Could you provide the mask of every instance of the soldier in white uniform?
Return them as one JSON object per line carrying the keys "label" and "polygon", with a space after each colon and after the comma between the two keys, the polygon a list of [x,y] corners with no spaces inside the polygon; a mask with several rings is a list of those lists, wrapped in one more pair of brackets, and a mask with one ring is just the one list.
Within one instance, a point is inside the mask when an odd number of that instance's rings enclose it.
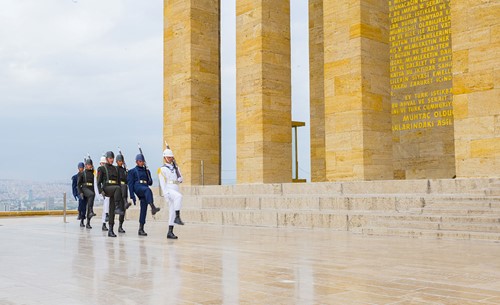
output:
{"label": "soldier in white uniform", "polygon": [[[104,197],[102,213],[102,231],[108,231],[108,229],[106,225],[106,221],[107,223],[109,219],[109,203],[110,197]],[[100,158],[100,166],[102,166],[107,163],[105,155]],[[97,184],[95,181],[94,185],[95,189],[95,194],[99,194],[98,190],[97,189]]]}
{"label": "soldier in white uniform", "polygon": [[173,233],[174,224],[184,225],[184,224],[180,217],[180,211],[182,203],[182,195],[179,191],[179,184],[182,183],[183,179],[179,169],[174,160],[174,153],[169,149],[164,149],[163,155],[165,163],[158,171],[160,184],[163,196],[168,201],[169,207],[169,230],[167,236],[170,239],[175,239],[179,238]]}

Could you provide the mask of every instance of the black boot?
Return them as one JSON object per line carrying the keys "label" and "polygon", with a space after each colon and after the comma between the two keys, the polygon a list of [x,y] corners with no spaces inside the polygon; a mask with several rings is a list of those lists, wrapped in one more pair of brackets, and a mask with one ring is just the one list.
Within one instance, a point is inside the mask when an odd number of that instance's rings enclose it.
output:
{"label": "black boot", "polygon": [[97,214],[93,212],[95,211],[91,211],[90,213],[90,217],[93,217],[97,215]]}
{"label": "black boot", "polygon": [[80,222],[80,227],[85,227],[84,220],[85,219],[81,219]]}
{"label": "black boot", "polygon": [[125,210],[127,210],[132,204],[130,202],[126,202],[125,205]]}
{"label": "black boot", "polygon": [[147,234],[144,230],[144,224],[140,224],[139,230],[138,231],[138,235],[141,236],[147,236]]}
{"label": "black boot", "polygon": [[125,233],[127,232],[123,229],[122,224],[121,222],[119,225],[118,232],[121,233]]}
{"label": "black boot", "polygon": [[174,220],[174,223],[181,225],[184,225],[184,222],[181,220],[180,215],[180,211],[176,211],[176,216]]}
{"label": "black boot", "polygon": [[173,226],[169,226],[169,230],[167,236],[168,239],[178,239],[178,238],[173,232]]}
{"label": "black boot", "polygon": [[109,215],[110,214],[106,213],[105,220],[105,222],[109,222]]}
{"label": "black boot", "polygon": [[110,224],[109,227],[108,233],[108,237],[116,237],[116,235],[113,231],[114,224]]}
{"label": "black boot", "polygon": [[153,215],[154,215],[161,210],[159,209],[161,208],[157,208],[154,204],[155,203],[150,203],[151,207],[152,216]]}
{"label": "black boot", "polygon": [[85,227],[88,229],[92,229],[92,227],[90,225],[90,218],[89,220],[88,218],[87,223]]}
{"label": "black boot", "polygon": [[79,213],[77,217],[77,220],[81,220],[82,218],[81,214]]}
{"label": "black boot", "polygon": [[102,227],[102,231],[108,231],[108,229],[105,222],[104,224],[103,222]]}

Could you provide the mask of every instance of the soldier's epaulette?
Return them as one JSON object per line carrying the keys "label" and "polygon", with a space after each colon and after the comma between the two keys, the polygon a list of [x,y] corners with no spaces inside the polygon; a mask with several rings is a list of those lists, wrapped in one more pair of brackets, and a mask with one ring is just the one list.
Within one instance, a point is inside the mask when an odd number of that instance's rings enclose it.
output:
{"label": "soldier's epaulette", "polygon": [[94,168],[93,173],[95,177],[96,174],[96,170]]}
{"label": "soldier's epaulette", "polygon": [[162,167],[158,168],[157,172],[158,176],[161,172],[161,168]]}

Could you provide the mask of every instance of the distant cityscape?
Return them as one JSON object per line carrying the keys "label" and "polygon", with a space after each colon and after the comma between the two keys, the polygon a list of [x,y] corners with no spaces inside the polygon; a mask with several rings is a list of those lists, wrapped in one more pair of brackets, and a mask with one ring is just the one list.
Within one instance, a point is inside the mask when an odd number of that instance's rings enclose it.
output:
{"label": "distant cityscape", "polygon": [[[41,182],[14,180],[0,179],[0,211],[28,211],[51,210],[63,210],[64,206],[64,193],[66,193],[66,205],[68,210],[77,209],[78,203],[73,196],[70,182]],[[102,205],[102,200],[97,195],[95,205]]]}

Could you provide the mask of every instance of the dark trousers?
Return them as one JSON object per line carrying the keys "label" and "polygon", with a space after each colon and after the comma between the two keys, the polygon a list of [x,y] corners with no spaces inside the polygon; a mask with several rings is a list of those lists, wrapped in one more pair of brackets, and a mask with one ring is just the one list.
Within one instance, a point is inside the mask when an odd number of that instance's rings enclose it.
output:
{"label": "dark trousers", "polygon": [[83,199],[78,198],[78,209],[79,215],[81,219],[85,219],[86,213],[86,202],[85,198]]}
{"label": "dark trousers", "polygon": [[127,202],[128,198],[128,186],[125,184],[121,184],[120,186],[121,190],[123,203],[123,207],[122,207],[125,213],[124,214],[119,216],[119,223],[121,224],[124,222],[125,216],[126,211],[125,208],[124,208]]}
{"label": "dark trousers", "polygon": [[140,201],[140,216],[139,220],[140,224],[145,224],[148,204],[154,203],[153,196],[151,189],[146,185],[141,185],[137,187],[136,186],[135,191],[136,195],[139,197]]}
{"label": "dark trousers", "polygon": [[135,192],[141,201],[144,200],[145,200],[147,204],[155,203],[154,202],[153,195],[151,189],[145,184],[135,188]]}
{"label": "dark trousers", "polygon": [[107,197],[110,197],[109,208],[109,223],[111,226],[114,225],[115,215],[115,209],[123,204],[122,198],[122,194],[121,189],[119,185],[108,185],[103,188],[103,189]]}
{"label": "dark trousers", "polygon": [[87,219],[90,217],[88,217],[93,210],[95,195],[93,189],[87,188],[83,187],[85,188],[82,188],[85,200],[87,205],[86,207],[87,213]]}
{"label": "dark trousers", "polygon": [[143,199],[145,198],[140,198],[140,214],[139,223],[144,225],[146,223],[146,219],[148,204],[146,200]]}

